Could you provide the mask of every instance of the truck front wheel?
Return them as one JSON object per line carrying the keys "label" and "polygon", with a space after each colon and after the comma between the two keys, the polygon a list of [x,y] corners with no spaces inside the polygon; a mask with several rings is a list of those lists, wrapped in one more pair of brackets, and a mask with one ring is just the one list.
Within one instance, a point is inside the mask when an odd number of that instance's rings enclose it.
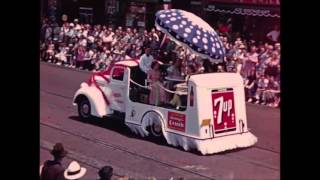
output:
{"label": "truck front wheel", "polygon": [[83,119],[87,119],[91,117],[91,108],[89,100],[86,98],[81,98],[78,102],[78,113],[80,117],[81,118]]}

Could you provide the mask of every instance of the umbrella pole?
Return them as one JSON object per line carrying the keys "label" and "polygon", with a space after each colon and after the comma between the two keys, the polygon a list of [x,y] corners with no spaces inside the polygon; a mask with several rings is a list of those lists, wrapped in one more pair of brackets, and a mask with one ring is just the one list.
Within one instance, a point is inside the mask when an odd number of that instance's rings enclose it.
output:
{"label": "umbrella pole", "polygon": [[185,64],[184,71],[184,75],[187,75],[187,48],[183,46],[184,48],[184,56]]}

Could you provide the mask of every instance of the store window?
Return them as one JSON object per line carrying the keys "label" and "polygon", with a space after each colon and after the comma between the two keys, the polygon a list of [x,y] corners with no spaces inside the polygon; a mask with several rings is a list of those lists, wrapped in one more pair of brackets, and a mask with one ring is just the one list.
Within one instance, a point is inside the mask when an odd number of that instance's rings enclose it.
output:
{"label": "store window", "polygon": [[79,10],[79,14],[80,22],[88,24],[92,24],[93,22],[93,8],[84,7],[80,7]]}
{"label": "store window", "polygon": [[141,30],[145,29],[146,23],[145,25],[146,13],[146,3],[131,2],[128,8],[128,12],[126,15],[126,26],[129,27],[135,27]]}
{"label": "store window", "polygon": [[105,11],[107,16],[115,16],[119,11],[119,1],[117,0],[106,0],[105,3]]}

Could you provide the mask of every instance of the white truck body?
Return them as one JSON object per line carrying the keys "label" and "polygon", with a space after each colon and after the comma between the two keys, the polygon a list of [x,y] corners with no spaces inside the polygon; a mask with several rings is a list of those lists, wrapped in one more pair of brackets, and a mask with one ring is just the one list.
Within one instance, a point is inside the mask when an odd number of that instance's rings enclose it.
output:
{"label": "white truck body", "polygon": [[137,68],[139,61],[132,60],[119,62],[108,68],[106,72],[93,75],[88,84],[84,82],[74,96],[74,105],[80,105],[80,97],[86,97],[90,103],[90,115],[100,117],[111,115],[115,112],[123,113],[125,118],[124,122],[133,132],[144,137],[152,134],[148,128],[158,124],[161,128],[161,133],[168,143],[175,146],[181,146],[185,150],[197,149],[203,154],[211,154],[241,147],[248,147],[253,145],[257,142],[257,138],[249,131],[247,124],[243,82],[241,76],[235,73],[216,73],[192,75],[188,81],[187,86],[187,102],[185,110],[180,110],[147,104],[142,102],[132,100],[131,96],[133,92],[131,72],[133,68]]}

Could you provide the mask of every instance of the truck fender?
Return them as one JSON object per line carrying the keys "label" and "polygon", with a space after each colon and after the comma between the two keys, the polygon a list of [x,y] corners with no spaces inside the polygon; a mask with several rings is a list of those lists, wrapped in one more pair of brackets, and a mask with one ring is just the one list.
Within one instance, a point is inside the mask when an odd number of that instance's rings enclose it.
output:
{"label": "truck fender", "polygon": [[[102,94],[101,93],[96,87],[92,86],[88,86],[88,84],[87,83],[83,83],[82,82],[81,87],[75,94],[73,100],[73,105],[77,105],[77,102],[80,96],[85,96],[89,100],[91,107],[91,115],[98,117],[102,117],[113,113],[113,112],[110,107],[105,101]],[[110,97],[111,95],[111,89],[109,88],[107,88],[105,92],[106,97]]]}

